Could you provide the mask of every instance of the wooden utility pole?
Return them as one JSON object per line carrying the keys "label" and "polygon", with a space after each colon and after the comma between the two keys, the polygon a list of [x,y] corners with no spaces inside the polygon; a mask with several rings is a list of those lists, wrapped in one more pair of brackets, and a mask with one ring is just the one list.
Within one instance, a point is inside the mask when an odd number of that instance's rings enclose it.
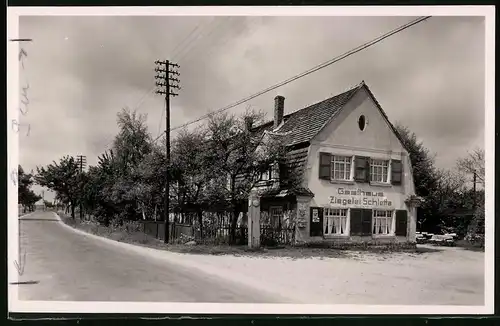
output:
{"label": "wooden utility pole", "polygon": [[[77,155],[77,161],[79,165],[80,173],[80,177],[82,177],[83,169],[86,165],[86,156],[81,155]],[[81,186],[80,193],[80,201],[79,205],[80,209],[80,221],[83,221],[83,202],[82,204],[83,196],[83,182],[81,182],[80,188]]]}
{"label": "wooden utility pole", "polygon": [[473,208],[475,211],[477,203],[476,200],[476,192],[477,174],[475,169],[473,172]]}
{"label": "wooden utility pole", "polygon": [[[166,122],[166,163],[165,178],[166,182],[165,187],[164,220],[165,224],[164,239],[165,244],[169,242],[169,220],[170,202],[169,197],[170,183],[169,179],[170,161],[170,96],[177,96],[178,94],[170,90],[173,89],[180,89],[179,85],[180,81],[175,76],[179,76],[179,72],[174,70],[180,66],[172,63],[168,60],[162,61],[155,61],[156,66],[155,70],[158,74],[154,78],[158,80],[156,83],[157,89],[155,94],[160,94],[165,96]],[[170,82],[174,82],[171,85]]]}

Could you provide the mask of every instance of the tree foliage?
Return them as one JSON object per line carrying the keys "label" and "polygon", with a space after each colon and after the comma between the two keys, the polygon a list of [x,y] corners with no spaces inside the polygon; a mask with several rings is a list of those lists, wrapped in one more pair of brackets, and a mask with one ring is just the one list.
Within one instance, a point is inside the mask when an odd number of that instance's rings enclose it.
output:
{"label": "tree foliage", "polygon": [[28,209],[32,211],[36,202],[43,198],[30,189],[34,183],[34,179],[32,174],[25,173],[24,169],[19,165],[18,170],[18,202],[23,206],[24,212]]}
{"label": "tree foliage", "polygon": [[476,174],[477,182],[484,185],[485,179],[485,150],[481,148],[477,148],[470,152],[469,152],[467,156],[458,160],[457,165],[458,168],[466,173],[471,175]]}
{"label": "tree foliage", "polygon": [[207,146],[206,146],[208,174],[214,186],[210,194],[212,201],[223,201],[231,213],[231,241],[235,242],[235,233],[238,216],[251,191],[259,180],[260,174],[270,168],[270,164],[277,164],[285,158],[285,148],[281,138],[267,134],[259,135],[249,132],[247,125],[247,121],[257,122],[261,120],[263,116],[260,112],[249,111],[240,117],[234,115],[224,114],[214,115],[209,118],[207,129]]}
{"label": "tree foliage", "polygon": [[[438,169],[435,165],[435,158],[418,138],[416,134],[412,132],[405,126],[397,125],[396,128],[401,136],[404,144],[409,152],[412,167],[416,193],[424,198],[424,203],[418,209],[417,219],[419,230],[436,233],[445,232],[457,232],[464,235],[472,219],[472,213],[474,209],[474,198],[479,195],[474,192],[466,182],[471,172],[475,170],[480,175],[484,176],[484,155],[484,151],[477,149],[466,158],[458,159],[457,168],[448,170]],[[484,177],[478,176],[478,180],[484,180]]]}
{"label": "tree foliage", "polygon": [[69,205],[71,208],[71,214],[72,218],[75,218],[75,207],[79,201],[83,179],[82,179],[79,170],[79,165],[75,158],[70,156],[65,156],[58,162],[54,162],[44,167],[37,167],[37,174],[35,177],[36,182],[40,185],[52,190],[57,193],[57,198],[65,205]]}

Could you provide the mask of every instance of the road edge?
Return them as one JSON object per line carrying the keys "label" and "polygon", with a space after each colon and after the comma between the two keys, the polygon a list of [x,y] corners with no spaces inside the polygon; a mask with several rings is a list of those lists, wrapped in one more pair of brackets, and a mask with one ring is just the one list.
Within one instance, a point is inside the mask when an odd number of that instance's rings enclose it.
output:
{"label": "road edge", "polygon": [[52,212],[63,226],[67,229],[84,236],[100,241],[105,242],[116,247],[132,251],[139,254],[147,254],[152,257],[161,260],[168,261],[169,263],[176,264],[184,268],[195,269],[200,272],[228,281],[255,289],[260,291],[279,300],[285,301],[288,303],[301,303],[297,297],[289,297],[278,292],[279,290],[274,291],[270,290],[269,285],[263,284],[261,280],[225,272],[224,268],[215,268],[209,265],[192,261],[189,256],[194,256],[191,254],[173,253],[166,250],[161,250],[132,244],[118,241],[86,232],[70,226],[63,222],[61,218],[56,212]]}

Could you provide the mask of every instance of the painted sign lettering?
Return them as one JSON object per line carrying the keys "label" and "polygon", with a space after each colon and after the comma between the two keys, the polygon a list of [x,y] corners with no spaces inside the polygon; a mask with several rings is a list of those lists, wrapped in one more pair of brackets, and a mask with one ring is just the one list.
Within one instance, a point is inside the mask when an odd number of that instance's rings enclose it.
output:
{"label": "painted sign lettering", "polygon": [[341,198],[334,196],[330,196],[330,204],[340,205],[344,206],[351,205],[376,206],[392,206],[392,201],[385,199],[376,199],[374,198],[372,199],[364,197],[365,198],[353,198],[355,197],[347,198]]}
{"label": "painted sign lettering", "polygon": [[369,191],[365,191],[361,189],[355,189],[351,190],[349,189],[339,188],[338,191],[338,195],[350,195],[355,196],[380,197],[384,197],[384,193],[382,192]]}
{"label": "painted sign lettering", "polygon": [[365,191],[361,189],[352,189],[338,188],[337,195],[335,196],[330,196],[330,204],[335,205],[339,205],[346,206],[351,205],[374,206],[378,206],[389,207],[393,205],[392,201],[385,198],[385,194],[383,192],[373,191]]}

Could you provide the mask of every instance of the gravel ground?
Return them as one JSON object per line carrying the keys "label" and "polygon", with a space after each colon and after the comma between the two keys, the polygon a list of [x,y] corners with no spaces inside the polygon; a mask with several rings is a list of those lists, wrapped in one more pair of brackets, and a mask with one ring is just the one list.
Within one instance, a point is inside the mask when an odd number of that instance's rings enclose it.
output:
{"label": "gravel ground", "polygon": [[248,285],[264,287],[289,297],[296,297],[303,303],[415,305],[484,305],[484,253],[455,248],[438,248],[427,246],[420,246],[420,253],[380,253],[358,252],[339,258],[317,258],[302,259],[279,257],[260,258],[256,257],[226,255],[220,256],[175,254],[178,260],[186,260],[211,270],[218,269],[220,277],[241,278]]}

